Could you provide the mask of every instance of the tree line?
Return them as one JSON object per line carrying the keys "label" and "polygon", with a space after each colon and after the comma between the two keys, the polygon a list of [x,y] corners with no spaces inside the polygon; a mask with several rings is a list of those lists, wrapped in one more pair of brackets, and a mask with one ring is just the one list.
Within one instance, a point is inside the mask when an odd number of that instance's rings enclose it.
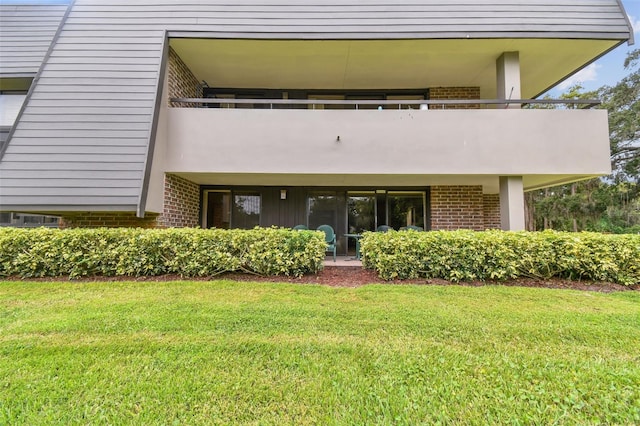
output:
{"label": "tree line", "polygon": [[575,86],[560,97],[564,99],[601,99],[601,105],[597,107],[608,109],[611,150],[612,174],[605,177],[527,192],[525,196],[527,230],[554,229],[568,231],[591,231],[617,233],[640,233],[640,48],[628,53],[623,66],[629,73],[614,86],[605,86],[593,91],[584,91],[580,85]]}

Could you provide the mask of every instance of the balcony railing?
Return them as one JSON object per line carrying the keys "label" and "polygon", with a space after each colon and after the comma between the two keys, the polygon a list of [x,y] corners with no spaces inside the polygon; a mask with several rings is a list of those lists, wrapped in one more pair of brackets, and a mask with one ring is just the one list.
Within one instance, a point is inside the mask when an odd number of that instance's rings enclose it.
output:
{"label": "balcony railing", "polygon": [[176,107],[194,107],[233,108],[237,106],[251,109],[255,105],[261,105],[261,109],[299,109],[305,106],[309,109],[323,109],[327,106],[341,106],[345,109],[419,109],[445,109],[453,107],[472,108],[479,108],[493,106],[500,108],[507,108],[511,106],[516,106],[536,108],[536,106],[551,107],[562,105],[575,109],[588,109],[601,104],[600,100],[582,99],[474,99],[455,100],[451,99],[441,100],[340,100],[306,99],[239,99],[217,98],[170,98],[171,106]]}

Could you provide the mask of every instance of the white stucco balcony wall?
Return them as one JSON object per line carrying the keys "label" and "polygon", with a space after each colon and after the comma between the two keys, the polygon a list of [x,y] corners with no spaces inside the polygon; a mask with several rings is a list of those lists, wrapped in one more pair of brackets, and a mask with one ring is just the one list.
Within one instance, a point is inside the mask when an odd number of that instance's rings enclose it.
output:
{"label": "white stucco balcony wall", "polygon": [[603,110],[511,110],[499,109],[465,110],[327,110],[168,108],[166,128],[166,149],[163,160],[165,172],[182,174],[337,175],[398,176],[403,175],[424,176],[424,184],[446,184],[446,176],[452,177],[452,184],[460,184],[460,176],[499,176],[516,175],[524,177],[525,190],[551,182],[570,180],[572,176],[586,177],[610,173],[607,112]]}

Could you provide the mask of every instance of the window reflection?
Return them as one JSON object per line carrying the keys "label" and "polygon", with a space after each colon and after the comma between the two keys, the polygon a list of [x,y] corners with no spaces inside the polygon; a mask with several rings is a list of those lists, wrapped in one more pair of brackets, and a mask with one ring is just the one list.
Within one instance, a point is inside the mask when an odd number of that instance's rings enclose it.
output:
{"label": "window reflection", "polygon": [[397,230],[409,226],[417,226],[425,230],[425,222],[424,193],[418,192],[389,192],[387,195],[387,204],[389,221],[388,225]]}
{"label": "window reflection", "polygon": [[230,229],[230,207],[231,191],[208,191],[206,194],[207,199],[206,222],[205,226],[209,228]]}
{"label": "window reflection", "polygon": [[325,192],[323,193],[310,193],[308,199],[308,221],[310,229],[314,229],[323,224],[331,225],[335,230],[337,225],[337,198],[335,192]]}
{"label": "window reflection", "polygon": [[348,193],[347,203],[348,215],[348,233],[361,233],[365,231],[371,231],[375,229],[375,208],[376,202],[375,193],[371,192],[366,192],[364,193]]}
{"label": "window reflection", "polygon": [[261,199],[259,193],[237,192],[234,193],[232,209],[232,222],[234,228],[251,229],[260,225],[260,219]]}
{"label": "window reflection", "polygon": [[0,213],[0,226],[21,227],[37,227],[41,226],[52,227],[57,227],[59,224],[59,217],[53,216],[24,213],[18,213],[6,212],[4,213]]}

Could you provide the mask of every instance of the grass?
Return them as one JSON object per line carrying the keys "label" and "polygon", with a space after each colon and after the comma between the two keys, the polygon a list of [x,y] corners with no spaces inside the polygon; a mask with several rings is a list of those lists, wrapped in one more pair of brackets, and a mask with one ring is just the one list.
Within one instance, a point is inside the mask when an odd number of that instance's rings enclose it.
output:
{"label": "grass", "polygon": [[0,282],[0,424],[348,424],[640,424],[640,292],[626,292],[613,294],[491,286],[484,287],[375,285],[356,288],[333,288],[320,286],[218,281],[210,282],[150,282],[84,283]]}

